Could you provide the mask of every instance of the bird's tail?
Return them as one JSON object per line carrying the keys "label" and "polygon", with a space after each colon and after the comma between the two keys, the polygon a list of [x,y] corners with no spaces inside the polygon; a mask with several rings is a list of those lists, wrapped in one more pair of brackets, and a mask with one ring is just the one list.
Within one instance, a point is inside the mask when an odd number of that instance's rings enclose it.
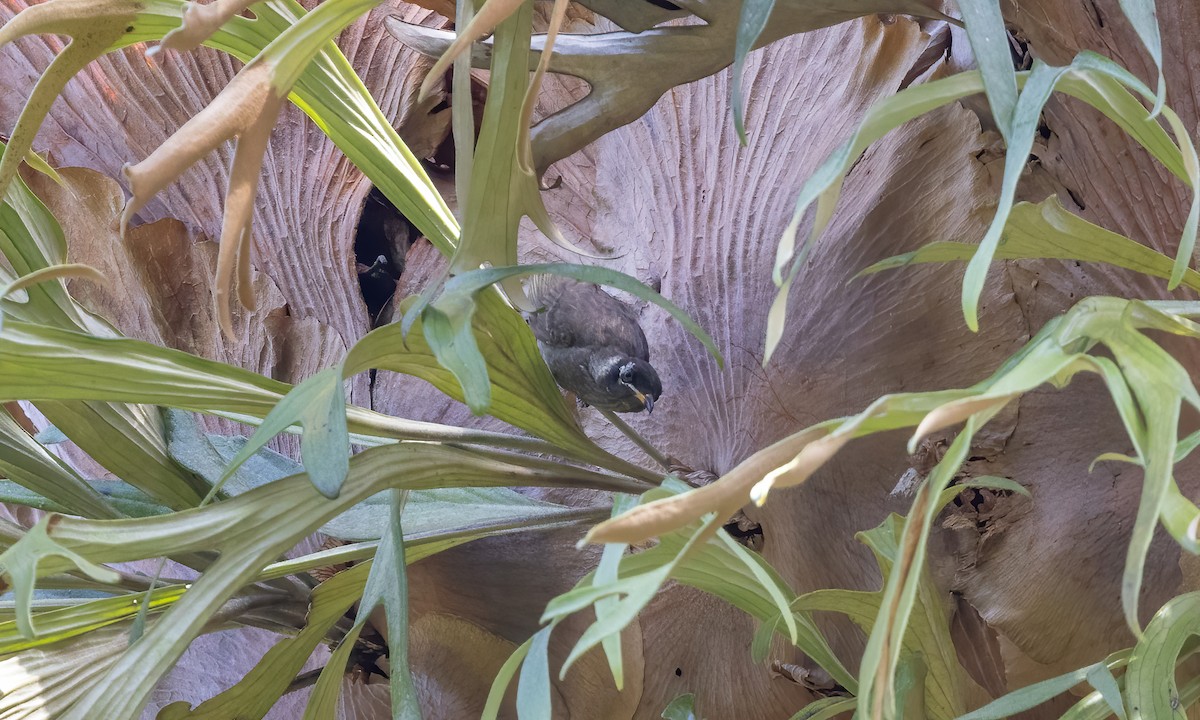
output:
{"label": "bird's tail", "polygon": [[578,282],[571,279],[549,274],[539,274],[530,276],[525,280],[524,285],[527,296],[534,305],[537,312],[544,308],[565,285]]}

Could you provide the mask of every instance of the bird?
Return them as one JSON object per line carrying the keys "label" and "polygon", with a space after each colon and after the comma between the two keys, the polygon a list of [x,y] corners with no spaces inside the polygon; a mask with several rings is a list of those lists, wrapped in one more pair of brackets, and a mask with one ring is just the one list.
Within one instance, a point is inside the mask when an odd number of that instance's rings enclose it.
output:
{"label": "bird", "polygon": [[558,384],[576,395],[581,402],[599,409],[627,413],[644,411],[651,413],[662,392],[661,380],[650,362],[648,343],[634,311],[622,302],[595,285],[560,277],[537,276],[528,283],[527,296],[540,309],[526,316],[542,355]]}

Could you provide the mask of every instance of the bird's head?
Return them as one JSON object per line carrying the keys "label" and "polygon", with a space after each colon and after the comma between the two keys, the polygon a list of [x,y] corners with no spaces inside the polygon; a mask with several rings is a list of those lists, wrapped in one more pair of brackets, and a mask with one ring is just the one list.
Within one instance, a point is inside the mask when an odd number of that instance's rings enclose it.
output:
{"label": "bird's head", "polygon": [[654,368],[646,361],[635,358],[626,358],[619,363],[615,364],[615,377],[610,380],[610,386],[626,395],[632,395],[645,409],[648,413],[652,411],[655,402],[662,393],[662,384]]}

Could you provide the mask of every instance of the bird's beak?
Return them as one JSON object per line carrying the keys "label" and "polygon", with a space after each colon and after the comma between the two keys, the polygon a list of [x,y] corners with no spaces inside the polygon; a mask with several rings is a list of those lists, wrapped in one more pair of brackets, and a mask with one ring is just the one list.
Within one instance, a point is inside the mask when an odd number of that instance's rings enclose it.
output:
{"label": "bird's beak", "polygon": [[622,383],[628,388],[643,405],[647,412],[647,413],[651,413],[654,405],[654,398],[641,392],[629,383]]}

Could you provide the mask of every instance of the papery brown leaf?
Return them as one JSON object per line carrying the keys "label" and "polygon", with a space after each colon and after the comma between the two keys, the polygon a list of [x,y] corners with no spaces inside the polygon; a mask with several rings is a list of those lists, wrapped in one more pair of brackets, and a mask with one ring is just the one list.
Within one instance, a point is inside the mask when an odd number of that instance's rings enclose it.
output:
{"label": "papery brown leaf", "polygon": [[180,176],[185,170],[228,139],[236,137],[238,141],[227,192],[218,259],[215,298],[221,328],[227,337],[234,337],[230,299],[235,270],[238,278],[239,301],[249,310],[256,306],[250,282],[250,228],[258,182],[267,141],[287,94],[275,86],[273,65],[263,62],[254,62],[244,68],[215,100],[186,123],[143,161],[125,167],[124,172],[133,193],[121,217],[122,233],[127,230],[129,219],[157,193]]}

